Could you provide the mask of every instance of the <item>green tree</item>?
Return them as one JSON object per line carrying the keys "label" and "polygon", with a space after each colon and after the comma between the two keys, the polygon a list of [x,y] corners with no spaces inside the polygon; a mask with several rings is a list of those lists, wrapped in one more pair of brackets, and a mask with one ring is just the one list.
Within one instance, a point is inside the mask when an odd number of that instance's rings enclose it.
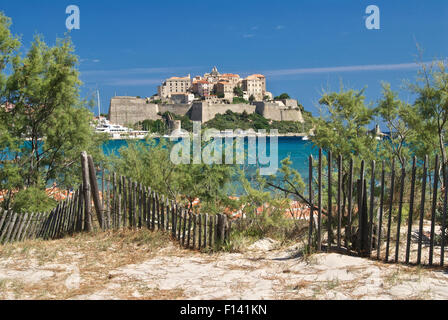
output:
{"label": "green tree", "polygon": [[241,97],[234,97],[232,102],[233,104],[248,103],[248,101]]}
{"label": "green tree", "polygon": [[[11,57],[3,59],[10,70],[7,74],[1,69],[2,88],[0,98],[3,106],[0,110],[0,130],[2,134],[0,140],[0,189],[10,190],[8,199],[2,205],[10,207],[10,199],[13,194],[12,190],[21,190],[33,187],[42,189],[50,183],[56,183],[62,187],[71,187],[79,182],[79,156],[82,149],[87,151],[99,161],[103,159],[100,145],[105,136],[96,135],[90,124],[92,115],[87,108],[88,102],[79,98],[80,81],[77,66],[77,59],[70,38],[58,39],[55,46],[49,48],[40,36],[36,36],[24,57],[10,49],[4,49],[3,53],[7,52]],[[11,42],[18,49],[15,38],[6,32],[9,26],[9,20],[0,14],[0,37],[3,37],[0,47],[6,43],[8,48],[12,47]]]}
{"label": "green tree", "polygon": [[149,132],[154,133],[164,134],[168,131],[165,121],[159,119],[155,120],[152,120],[148,119],[143,121],[142,122],[142,129]]}
{"label": "green tree", "polygon": [[409,85],[410,92],[418,96],[406,116],[406,121],[412,130],[410,140],[416,155],[421,158],[425,155],[429,155],[431,160],[437,153],[441,157],[442,179],[442,185],[446,181],[447,175],[446,165],[448,164],[446,143],[447,139],[448,117],[448,75],[446,62],[442,61],[434,62],[430,65],[422,64],[421,69],[419,70],[417,83]]}
{"label": "green tree", "polygon": [[345,159],[354,158],[358,165],[361,159],[368,161],[376,159],[377,141],[370,133],[368,127],[372,123],[375,113],[375,108],[369,108],[365,103],[364,90],[344,90],[342,87],[340,92],[324,93],[319,101],[323,108],[321,112],[321,116],[313,118],[312,123],[315,128],[314,135],[312,138],[313,143],[318,147],[327,150],[331,150],[334,155],[342,155]]}
{"label": "green tree", "polygon": [[16,212],[26,213],[37,212],[46,212],[51,210],[57,203],[56,201],[48,197],[46,193],[42,188],[38,187],[29,187],[18,192],[14,197],[14,202],[12,206],[12,210]]}
{"label": "green tree", "polygon": [[410,139],[412,132],[406,120],[411,109],[411,105],[405,103],[398,98],[398,93],[392,91],[389,83],[382,83],[383,93],[383,97],[379,100],[376,112],[382,122],[385,123],[390,134],[388,139],[384,139],[379,145],[382,154],[382,158],[387,158],[396,157],[400,163],[400,165],[406,167],[411,157],[411,151],[409,145]]}
{"label": "green tree", "polygon": [[145,143],[140,142],[130,141],[126,147],[122,147],[119,151],[121,157],[112,157],[112,166],[119,173],[150,186],[156,191],[166,195],[173,199],[182,200],[191,205],[196,198],[200,198],[202,208],[207,208],[210,213],[216,212],[225,208],[228,201],[227,196],[224,191],[224,186],[230,182],[234,169],[230,166],[222,164],[215,164],[211,165],[203,164],[182,164],[175,164],[171,161],[170,156],[171,150],[173,143],[161,138],[159,142],[149,138]]}
{"label": "green tree", "polygon": [[287,93],[283,93],[280,95],[275,97],[274,100],[277,100],[290,99],[290,97]]}
{"label": "green tree", "polygon": [[[343,207],[346,202],[348,192],[349,160],[351,157],[354,161],[354,170],[359,169],[362,159],[366,160],[367,164],[371,160],[376,159],[378,155],[377,148],[378,141],[370,133],[368,126],[374,118],[375,112],[375,108],[369,108],[365,103],[364,90],[345,90],[343,88],[338,92],[324,93],[319,101],[322,107],[320,117],[316,117],[311,119],[314,130],[314,134],[311,139],[316,146],[326,151],[330,151],[334,154],[333,161],[339,154],[345,159],[342,173],[343,199]],[[288,158],[282,161],[282,166],[279,176],[267,181],[267,185],[277,190],[284,192],[286,196],[293,196],[304,203],[308,203],[308,199],[304,196],[305,186],[299,173],[291,168],[292,163]],[[325,169],[327,166],[327,159],[324,154],[323,159],[323,172],[324,176],[329,174]],[[324,186],[323,195],[327,193]],[[327,201],[324,195],[323,202]],[[336,182],[336,177],[332,180]],[[334,162],[333,167],[336,167]]]}
{"label": "green tree", "polygon": [[234,86],[234,94],[239,97],[243,97],[244,93],[241,87],[240,86],[236,86],[235,88]]}

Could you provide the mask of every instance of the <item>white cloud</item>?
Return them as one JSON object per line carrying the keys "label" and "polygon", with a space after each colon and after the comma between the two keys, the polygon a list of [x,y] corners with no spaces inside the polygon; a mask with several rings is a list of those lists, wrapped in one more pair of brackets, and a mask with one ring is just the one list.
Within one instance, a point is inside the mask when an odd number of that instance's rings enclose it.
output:
{"label": "white cloud", "polygon": [[285,26],[281,25],[277,25],[275,28],[275,30],[281,30],[285,28]]}
{"label": "white cloud", "polygon": [[[421,66],[416,63],[402,63],[400,64],[380,64],[366,65],[344,66],[332,67],[310,68],[302,68],[284,69],[265,71],[264,74],[268,76],[283,76],[290,75],[313,74],[329,73],[348,72],[354,72],[377,71],[382,71],[405,70],[417,69]],[[431,62],[425,62],[425,64],[429,64]]]}
{"label": "white cloud", "polygon": [[82,58],[79,60],[81,63],[86,62],[91,62],[96,63],[101,62],[99,61],[101,60],[97,59]]}

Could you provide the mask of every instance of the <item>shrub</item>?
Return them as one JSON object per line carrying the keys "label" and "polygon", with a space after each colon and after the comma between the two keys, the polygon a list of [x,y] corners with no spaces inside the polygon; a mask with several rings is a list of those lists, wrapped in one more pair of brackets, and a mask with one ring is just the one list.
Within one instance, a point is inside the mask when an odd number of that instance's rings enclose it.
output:
{"label": "shrub", "polygon": [[263,129],[268,130],[273,129],[277,129],[280,134],[289,133],[307,132],[310,127],[310,123],[306,122],[304,124],[293,121],[271,121],[256,113],[248,114],[247,112],[237,113],[227,110],[225,114],[217,114],[215,118],[205,123],[204,127],[210,128],[214,128],[218,130],[233,129],[231,130],[239,129],[246,130],[250,129],[259,130]]}
{"label": "shrub", "polygon": [[13,211],[18,212],[24,213],[39,212],[44,212],[49,211],[55,207],[57,203],[54,199],[50,198],[46,193],[44,189],[36,187],[29,187],[29,188],[22,190],[15,194],[12,206]]}
{"label": "shrub", "polygon": [[248,103],[248,101],[241,97],[234,97],[233,100],[233,104],[246,103]]}
{"label": "shrub", "polygon": [[287,93],[283,93],[280,95],[275,97],[274,100],[277,100],[290,99],[290,97]]}

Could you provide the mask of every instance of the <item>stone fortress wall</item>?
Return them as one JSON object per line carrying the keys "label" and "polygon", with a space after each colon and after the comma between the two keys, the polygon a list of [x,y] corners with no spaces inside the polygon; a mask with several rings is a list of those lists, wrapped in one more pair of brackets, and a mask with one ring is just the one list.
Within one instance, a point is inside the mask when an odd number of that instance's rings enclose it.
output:
{"label": "stone fortress wall", "polygon": [[295,121],[303,123],[304,121],[303,116],[300,110],[296,110],[297,104],[296,107],[289,106],[285,107],[280,107],[277,103],[263,102],[254,102],[256,107],[255,112],[261,115],[267,119],[278,121]]}
{"label": "stone fortress wall", "polygon": [[217,114],[224,114],[227,110],[231,110],[232,112],[241,113],[245,111],[248,113],[254,113],[256,108],[254,105],[247,104],[243,103],[237,104],[212,104],[204,102],[197,102],[192,104],[190,118],[193,121],[200,121],[203,123],[213,119]]}
{"label": "stone fortress wall", "polygon": [[297,101],[292,99],[283,100],[284,106],[280,106],[276,103],[268,102],[256,102],[253,104],[247,104],[243,103],[237,104],[216,104],[205,102],[195,102],[191,104],[157,104],[147,103],[146,99],[133,97],[115,97],[111,99],[108,119],[114,124],[129,125],[148,119],[155,120],[162,118],[158,113],[164,113],[168,111],[181,116],[188,115],[191,120],[196,121],[206,122],[214,118],[218,114],[223,114],[228,110],[239,113],[246,111],[248,113],[257,113],[270,120],[283,121],[295,121],[304,122],[301,111],[297,107]]}
{"label": "stone fortress wall", "polygon": [[115,124],[126,125],[133,124],[137,122],[142,121],[146,119],[161,119],[161,116],[158,115],[159,111],[159,108],[157,104],[147,104],[145,99],[133,97],[120,96],[122,97],[115,97],[111,99],[109,111],[108,118],[111,122]]}

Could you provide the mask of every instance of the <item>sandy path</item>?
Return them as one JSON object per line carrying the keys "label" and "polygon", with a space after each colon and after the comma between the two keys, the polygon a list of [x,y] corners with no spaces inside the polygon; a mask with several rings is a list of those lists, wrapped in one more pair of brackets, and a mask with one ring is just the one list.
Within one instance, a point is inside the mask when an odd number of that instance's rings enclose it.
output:
{"label": "sandy path", "polygon": [[[337,254],[316,254],[305,258],[296,256],[297,248],[275,249],[275,243],[266,240],[256,243],[248,252],[209,254],[185,251],[172,244],[168,244],[159,249],[150,251],[144,245],[130,246],[124,254],[112,245],[104,250],[105,254],[97,253],[90,256],[67,246],[45,262],[36,258],[38,248],[25,258],[12,252],[6,259],[0,254],[0,297],[4,299],[27,299],[46,298],[69,299],[448,299],[448,272],[441,270],[434,270],[390,264]],[[128,259],[126,255],[133,253],[133,259]]]}
{"label": "sandy path", "polygon": [[[207,257],[197,254],[188,257],[160,256],[135,265],[130,265],[111,271],[112,279],[111,287],[120,288],[123,282],[139,283],[153,289],[165,292],[181,290],[183,298],[190,299],[448,299],[448,274],[438,271],[431,271],[401,266],[387,265],[355,257],[350,257],[337,254],[318,254],[307,259],[290,257],[292,252],[278,251],[264,252],[257,251],[243,254],[223,254]],[[98,292],[81,298],[100,298],[102,293]],[[135,292],[135,298],[143,298],[139,294]],[[106,298],[111,297],[106,289]]]}

